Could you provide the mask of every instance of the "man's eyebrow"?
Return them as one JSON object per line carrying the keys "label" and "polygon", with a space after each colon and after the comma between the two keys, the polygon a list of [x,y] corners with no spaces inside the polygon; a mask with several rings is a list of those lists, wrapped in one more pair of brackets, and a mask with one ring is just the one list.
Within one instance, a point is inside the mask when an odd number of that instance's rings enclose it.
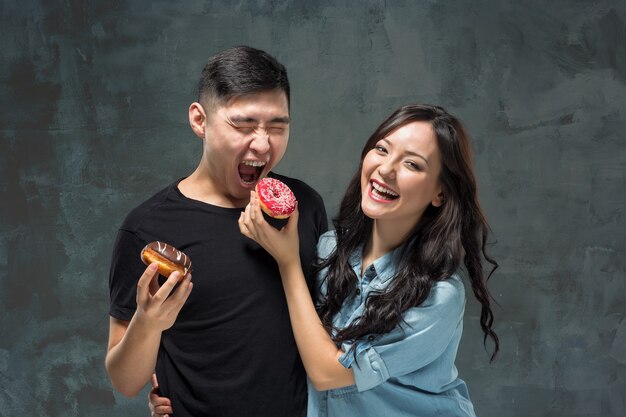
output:
{"label": "man's eyebrow", "polygon": [[[234,123],[257,123],[260,121],[257,119],[252,117],[240,115],[233,115],[228,118]],[[269,123],[276,123],[289,124],[290,120],[289,116],[279,116],[281,117],[276,117],[270,120]]]}
{"label": "man's eyebrow", "polygon": [[281,123],[288,124],[290,123],[290,119],[289,116],[283,116],[281,117],[277,117],[271,120],[270,123]]}
{"label": "man's eyebrow", "polygon": [[228,118],[233,122],[238,123],[247,123],[258,122],[258,120],[254,118],[246,116],[238,115],[233,115]]}

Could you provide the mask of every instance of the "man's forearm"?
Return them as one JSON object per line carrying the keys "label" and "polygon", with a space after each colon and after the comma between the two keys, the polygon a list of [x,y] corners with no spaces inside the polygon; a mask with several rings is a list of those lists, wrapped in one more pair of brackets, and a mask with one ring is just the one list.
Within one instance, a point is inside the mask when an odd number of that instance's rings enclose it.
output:
{"label": "man's forearm", "polygon": [[148,382],[155,368],[161,337],[161,331],[149,329],[138,322],[136,314],[129,324],[123,336],[117,344],[110,348],[106,356],[105,365],[113,386],[120,392],[126,396],[135,397]]}

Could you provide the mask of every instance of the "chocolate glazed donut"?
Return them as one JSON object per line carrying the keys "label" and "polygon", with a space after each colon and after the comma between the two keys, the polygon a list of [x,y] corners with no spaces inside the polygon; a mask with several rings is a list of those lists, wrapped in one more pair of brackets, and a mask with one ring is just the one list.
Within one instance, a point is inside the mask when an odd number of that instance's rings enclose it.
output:
{"label": "chocolate glazed donut", "polygon": [[155,261],[158,265],[158,273],[167,278],[173,271],[180,271],[180,280],[188,273],[192,273],[192,266],[190,258],[185,254],[174,247],[165,243],[159,241],[155,241],[146,245],[141,252],[141,259],[147,266]]}

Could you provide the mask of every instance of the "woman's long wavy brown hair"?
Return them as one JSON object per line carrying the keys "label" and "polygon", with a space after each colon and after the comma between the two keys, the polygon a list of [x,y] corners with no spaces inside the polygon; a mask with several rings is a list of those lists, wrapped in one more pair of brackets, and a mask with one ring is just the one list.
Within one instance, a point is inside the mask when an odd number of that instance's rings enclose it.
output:
{"label": "woman's long wavy brown hair", "polygon": [[[385,120],[370,137],[363,148],[359,168],[352,179],[342,200],[338,216],[333,221],[337,236],[337,246],[331,255],[317,266],[318,272],[327,267],[327,295],[318,306],[318,312],[323,323],[337,344],[357,341],[369,336],[387,333],[400,324],[404,312],[423,303],[435,282],[447,279],[464,264],[474,295],[481,305],[480,325],[484,333],[484,345],[490,337],[495,345],[490,359],[493,360],[499,350],[499,339],[493,329],[494,316],[491,306],[492,298],[487,287],[487,281],[499,265],[486,253],[489,226],[480,207],[472,164],[473,157],[468,135],[460,121],[441,107],[429,105],[407,105],[398,109]],[[361,172],[364,158],[379,140],[405,125],[417,121],[427,122],[432,125],[441,157],[441,169],[440,178],[444,200],[441,207],[429,206],[401,247],[401,260],[391,283],[384,292],[373,293],[367,298],[363,315],[345,328],[337,329],[332,326],[332,319],[339,311],[344,301],[353,297],[358,279],[348,261],[355,250],[364,247],[372,231],[372,219],[366,217],[361,208]],[[492,266],[486,275],[483,269],[483,259]]]}

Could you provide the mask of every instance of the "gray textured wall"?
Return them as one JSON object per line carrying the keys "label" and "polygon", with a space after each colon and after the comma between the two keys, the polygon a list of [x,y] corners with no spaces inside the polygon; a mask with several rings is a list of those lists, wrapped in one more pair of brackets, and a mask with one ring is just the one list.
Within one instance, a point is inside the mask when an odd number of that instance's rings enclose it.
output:
{"label": "gray textured wall", "polygon": [[187,175],[197,164],[201,143],[188,128],[186,112],[200,71],[208,56],[230,45],[247,44],[268,50],[288,66],[293,89],[291,144],[277,171],[307,180],[324,195],[330,213],[334,212],[363,141],[392,109],[406,102],[440,103],[464,120],[473,136],[482,201],[498,243],[491,249],[501,265],[491,284],[501,308],[496,311],[503,352],[492,366],[483,350],[475,303],[469,304],[458,364],[480,416],[623,416],[626,409],[625,207],[626,203],[626,3],[622,1],[316,1],[99,1],[3,1],[0,5],[0,368],[0,416],[76,416],[147,415],[144,395],[130,401],[112,391],[103,368],[108,318],[108,266],[115,229],[130,209],[176,177]]}

